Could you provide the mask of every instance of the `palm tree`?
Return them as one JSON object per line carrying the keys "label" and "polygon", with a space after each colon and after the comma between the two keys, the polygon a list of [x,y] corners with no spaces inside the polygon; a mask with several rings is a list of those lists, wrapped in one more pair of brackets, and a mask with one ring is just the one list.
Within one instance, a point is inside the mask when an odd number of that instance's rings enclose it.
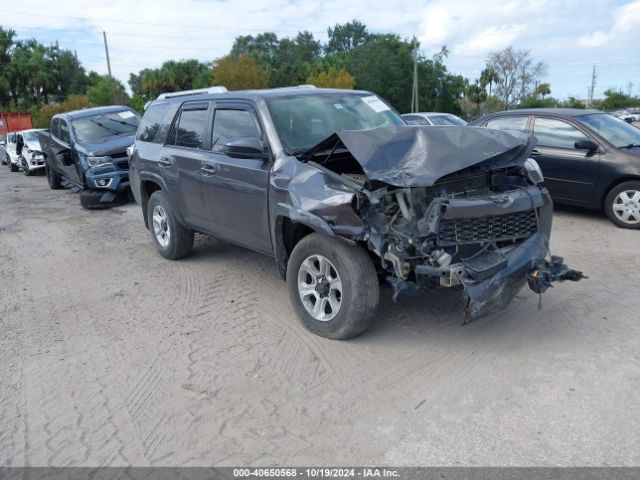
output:
{"label": "palm tree", "polygon": [[543,100],[545,96],[550,94],[551,93],[550,86],[548,83],[542,83],[537,86],[535,90],[535,95],[541,95]]}
{"label": "palm tree", "polygon": [[488,84],[489,88],[489,96],[491,95],[492,89],[492,85],[499,82],[499,77],[496,71],[491,67],[487,67],[481,72],[480,81],[480,86],[485,89]]}

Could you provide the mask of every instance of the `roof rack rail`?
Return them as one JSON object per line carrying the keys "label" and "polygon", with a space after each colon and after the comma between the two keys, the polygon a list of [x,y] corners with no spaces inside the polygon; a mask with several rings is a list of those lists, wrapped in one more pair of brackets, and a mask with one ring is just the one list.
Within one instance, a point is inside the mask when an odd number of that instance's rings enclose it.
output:
{"label": "roof rack rail", "polygon": [[311,84],[300,84],[302,85],[298,85],[297,88],[318,88],[315,85]]}
{"label": "roof rack rail", "polygon": [[156,99],[159,100],[169,98],[202,94],[206,94],[207,93],[211,94],[220,93],[224,93],[228,91],[226,87],[222,86],[213,86],[208,88],[202,89],[197,89],[164,93],[160,94]]}

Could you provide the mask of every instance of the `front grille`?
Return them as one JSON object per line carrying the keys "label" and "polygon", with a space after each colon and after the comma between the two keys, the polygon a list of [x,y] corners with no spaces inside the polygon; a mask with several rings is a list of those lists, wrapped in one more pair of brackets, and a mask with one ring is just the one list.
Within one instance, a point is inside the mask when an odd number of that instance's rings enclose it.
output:
{"label": "front grille", "polygon": [[452,219],[441,219],[438,238],[438,245],[445,246],[480,243],[490,241],[499,241],[528,238],[537,232],[537,221],[535,209],[511,214],[474,218]]}

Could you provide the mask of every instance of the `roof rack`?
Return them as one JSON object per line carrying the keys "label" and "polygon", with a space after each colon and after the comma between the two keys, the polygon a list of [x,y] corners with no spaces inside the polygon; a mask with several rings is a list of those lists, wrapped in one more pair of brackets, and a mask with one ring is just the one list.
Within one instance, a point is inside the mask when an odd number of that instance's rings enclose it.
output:
{"label": "roof rack", "polygon": [[156,99],[159,100],[169,98],[202,94],[206,94],[207,93],[211,94],[220,93],[224,93],[228,91],[226,87],[222,86],[213,86],[208,88],[202,89],[197,89],[164,93],[160,94]]}

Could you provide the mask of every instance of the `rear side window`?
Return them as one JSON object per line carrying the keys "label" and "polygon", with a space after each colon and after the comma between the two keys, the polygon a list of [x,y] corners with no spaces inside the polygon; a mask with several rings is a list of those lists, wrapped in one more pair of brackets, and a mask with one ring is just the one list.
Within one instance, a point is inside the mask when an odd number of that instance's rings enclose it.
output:
{"label": "rear side window", "polygon": [[137,131],[136,140],[147,142],[153,142],[156,137],[165,116],[171,104],[152,104],[147,108]]}
{"label": "rear side window", "polygon": [[246,110],[227,110],[217,109],[215,113],[212,137],[212,150],[215,152],[220,152],[225,144],[231,139],[241,137],[262,137],[252,113]]}
{"label": "rear side window", "polygon": [[579,130],[566,122],[560,120],[548,118],[535,118],[534,133],[537,139],[537,144],[541,146],[569,149],[575,149],[575,142],[583,140],[591,140]]}
{"label": "rear side window", "polygon": [[503,130],[515,130],[519,131],[526,132],[527,128],[527,124],[528,116],[505,116],[503,117],[497,117],[489,120],[486,126],[489,128]]}
{"label": "rear side window", "polygon": [[202,148],[203,142],[203,134],[207,120],[207,104],[201,105],[186,105],[182,110],[176,122],[172,137],[176,146],[192,148]]}
{"label": "rear side window", "polygon": [[414,125],[430,125],[429,121],[423,117],[416,115],[404,115],[403,118],[407,121]]}

